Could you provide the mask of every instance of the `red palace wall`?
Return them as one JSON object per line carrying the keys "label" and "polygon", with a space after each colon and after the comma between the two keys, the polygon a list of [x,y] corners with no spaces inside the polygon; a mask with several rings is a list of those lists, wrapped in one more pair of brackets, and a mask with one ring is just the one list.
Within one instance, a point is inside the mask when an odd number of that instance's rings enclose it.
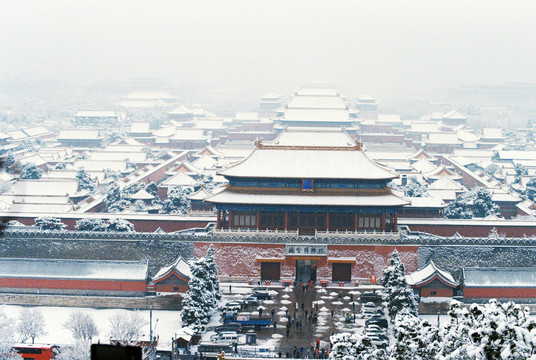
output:
{"label": "red palace wall", "polygon": [[[391,254],[395,248],[399,251],[401,259],[405,266],[408,273],[416,271],[418,267],[418,246],[385,246],[363,245],[328,245],[328,257],[299,257],[305,259],[317,259],[317,278],[331,279],[332,271],[332,265],[328,262],[328,258],[355,258],[356,262],[352,266],[352,278],[369,278],[373,276],[380,278],[384,269],[389,265]],[[281,259],[281,278],[295,278],[295,263],[296,257],[289,256],[285,257],[285,244],[224,243],[214,243],[215,256],[220,276],[229,277],[235,276],[240,277],[254,278],[260,276],[261,264],[259,260],[272,258]],[[205,257],[210,243],[201,243],[195,242],[194,256]]]}
{"label": "red palace wall", "polygon": [[464,298],[501,298],[505,299],[518,298],[536,298],[536,288],[469,288],[465,287],[463,291],[464,291]]}
{"label": "red palace wall", "polygon": [[98,290],[144,292],[146,291],[146,281],[121,281],[85,280],[50,279],[37,279],[5,278],[0,278],[0,287],[15,288],[55,289],[88,290]]}
{"label": "red palace wall", "polygon": [[[505,234],[506,237],[513,237],[536,236],[536,223],[519,226],[503,226],[498,222],[491,225],[469,225],[461,223],[449,225],[441,224],[433,225],[433,219],[431,219],[429,224],[407,224],[411,231],[418,231],[436,235],[449,237],[457,233],[465,237],[485,237],[489,236],[490,232],[495,228],[499,234]],[[404,219],[399,219],[399,225],[405,225]]]}
{"label": "red palace wall", "polygon": [[[453,289],[437,288],[438,289],[432,288],[421,288],[420,291],[420,296],[423,297],[453,297]],[[435,293],[437,294],[433,295],[430,293],[433,291],[437,292]]]}

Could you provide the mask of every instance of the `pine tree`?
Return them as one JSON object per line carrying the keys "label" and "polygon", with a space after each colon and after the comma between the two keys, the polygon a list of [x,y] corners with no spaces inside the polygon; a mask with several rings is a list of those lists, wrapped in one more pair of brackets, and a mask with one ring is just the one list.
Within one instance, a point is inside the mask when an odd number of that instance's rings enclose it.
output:
{"label": "pine tree", "polygon": [[113,218],[115,219],[110,219],[108,224],[107,231],[124,232],[135,232],[135,229],[133,224],[128,221],[121,218]]}
{"label": "pine tree", "polygon": [[390,360],[403,360],[407,359],[424,360],[433,360],[440,347],[440,339],[438,335],[438,329],[428,322],[421,319],[413,314],[408,312],[404,309],[397,314],[394,323],[393,330],[395,338],[395,342],[390,351]]}
{"label": "pine tree", "polygon": [[63,223],[60,219],[53,217],[39,217],[35,219],[35,224],[43,230],[65,230],[67,226],[67,225]]}
{"label": "pine tree", "polygon": [[108,228],[108,224],[102,219],[96,218],[84,218],[86,219],[81,219],[76,222],[76,229],[80,231],[104,231]]}
{"label": "pine tree", "polygon": [[76,174],[76,178],[78,181],[80,189],[85,189],[90,191],[94,190],[96,186],[96,182],[95,179],[90,176],[84,168],[79,168]]}
{"label": "pine tree", "polygon": [[387,309],[392,321],[394,321],[397,314],[403,310],[410,314],[417,315],[417,305],[414,293],[410,286],[408,284],[405,277],[405,268],[403,263],[401,262],[398,251],[395,249],[393,252],[390,266],[384,270],[383,275],[382,284],[384,288],[383,300],[387,303]]}
{"label": "pine tree", "polygon": [[6,159],[6,172],[8,172],[10,171],[10,167],[15,163],[15,160],[13,152],[10,151],[7,156]]}
{"label": "pine tree", "polygon": [[215,260],[213,244],[211,244],[205,258],[205,265],[207,268],[209,275],[210,282],[211,286],[211,291],[213,292],[215,301],[221,300],[222,294],[220,289],[218,276],[217,271],[218,273],[217,266]]}
{"label": "pine tree", "polygon": [[191,277],[188,283],[188,290],[182,301],[182,310],[181,315],[183,325],[190,327],[197,331],[200,331],[203,325],[208,323],[212,312],[215,308],[214,305],[215,301],[213,292],[206,291],[209,281],[204,259],[196,259],[191,261],[190,262],[190,267]]}
{"label": "pine tree", "polygon": [[475,197],[473,201],[473,217],[485,217],[489,215],[498,211],[498,207],[492,200],[491,194],[487,189],[481,188],[476,191]]}
{"label": "pine tree", "polygon": [[21,171],[20,178],[23,179],[40,179],[42,175],[43,170],[39,168],[33,163],[28,163],[23,166],[23,167]]}
{"label": "pine tree", "polygon": [[380,349],[376,349],[376,346],[372,344],[370,338],[365,335],[345,333],[341,333],[330,336],[331,349],[329,360],[374,360],[387,359],[386,352]]}

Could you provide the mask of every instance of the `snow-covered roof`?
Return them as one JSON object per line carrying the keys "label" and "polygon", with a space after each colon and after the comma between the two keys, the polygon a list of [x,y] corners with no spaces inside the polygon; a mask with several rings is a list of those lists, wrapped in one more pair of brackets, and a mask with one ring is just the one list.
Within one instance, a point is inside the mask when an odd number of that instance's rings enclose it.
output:
{"label": "snow-covered roof", "polygon": [[193,115],[193,112],[189,109],[186,107],[181,105],[177,107],[171,111],[168,112],[169,115]]}
{"label": "snow-covered roof", "polygon": [[461,119],[466,119],[468,118],[464,115],[460,113],[455,110],[453,110],[449,112],[442,115],[444,116],[441,116],[445,119],[458,119],[463,120]]}
{"label": "snow-covered roof", "polygon": [[180,274],[188,278],[190,278],[191,277],[190,266],[180,257],[171,264],[160,269],[157,273],[151,280],[156,281],[164,277],[168,274],[173,270],[175,270]]}
{"label": "snow-covered roof", "polygon": [[507,150],[502,150],[497,152],[501,160],[536,160],[536,151],[527,151]]}
{"label": "snow-covered roof", "polygon": [[455,287],[458,285],[451,274],[445,271],[438,268],[432,260],[429,264],[422,269],[412,273],[412,274],[406,276],[406,280],[409,285],[414,286],[418,286],[428,282],[434,278],[434,276],[438,276],[438,278],[448,285]]}
{"label": "snow-covered roof", "polygon": [[428,188],[428,194],[432,197],[436,198],[441,199],[444,201],[454,201],[457,197],[457,191],[453,190],[437,190]]}
{"label": "snow-covered roof", "polygon": [[196,160],[192,162],[192,165],[196,167],[198,169],[204,170],[205,169],[210,169],[214,167],[217,162],[215,158],[211,156],[205,155]]}
{"label": "snow-covered roof", "polygon": [[170,140],[203,140],[207,141],[207,136],[204,135],[204,131],[203,130],[193,129],[189,129],[177,128],[173,136],[171,136]]}
{"label": "snow-covered roof", "polygon": [[151,132],[150,125],[150,123],[146,122],[133,122],[131,125],[129,132],[132,133],[146,133]]}
{"label": "snow-covered roof", "polygon": [[93,140],[100,139],[98,130],[61,130],[57,138],[59,140]]}
{"label": "snow-covered roof", "polygon": [[52,214],[64,213],[69,212],[73,210],[73,205],[69,203],[64,203],[60,204],[54,203],[39,203],[19,202],[15,202],[9,207],[8,211],[12,213],[27,213],[38,212]]}
{"label": "snow-covered roof", "polygon": [[63,196],[75,194],[78,190],[78,180],[46,179],[41,179],[37,180],[27,179],[19,179],[13,186],[11,190],[7,194],[14,195],[38,195],[42,196],[51,195]]}
{"label": "snow-covered roof", "polygon": [[413,168],[421,173],[427,173],[432,171],[436,169],[437,167],[438,166],[425,159],[421,159],[412,164]]}
{"label": "snow-covered roof", "polygon": [[112,161],[104,159],[105,160],[78,160],[73,163],[73,168],[77,169],[83,167],[87,171],[103,171],[106,169],[117,171],[121,171],[125,170],[126,166],[126,161]]}
{"label": "snow-covered roof", "polygon": [[414,197],[410,198],[405,199],[410,200],[411,204],[410,203],[409,207],[416,208],[444,208],[448,205],[446,204],[445,204],[441,198],[429,197]]}
{"label": "snow-covered roof", "polygon": [[297,131],[291,128],[287,128],[275,139],[270,143],[274,145],[289,146],[327,146],[338,147],[351,146],[355,145],[355,140],[350,137],[343,129],[337,129],[328,131],[321,129],[310,129],[312,130],[301,129]]}
{"label": "snow-covered roof", "polygon": [[51,133],[51,132],[42,126],[35,126],[37,127],[26,128],[22,130],[27,134],[32,137],[36,136],[43,135]]}
{"label": "snow-covered roof", "polygon": [[353,121],[349,119],[349,111],[346,109],[285,109],[284,120],[287,121],[292,121],[315,122],[346,122],[350,123]]}
{"label": "snow-covered roof", "polygon": [[280,95],[274,92],[270,92],[264,95],[263,95],[261,99],[264,100],[280,100]]}
{"label": "snow-covered roof", "polygon": [[89,161],[125,161],[129,160],[131,162],[143,162],[147,160],[147,154],[144,152],[123,152],[101,151],[94,151],[90,153]]}
{"label": "snow-covered roof", "polygon": [[161,183],[162,186],[172,187],[173,186],[192,186],[196,184],[196,180],[189,176],[185,173],[184,172],[180,172],[166,180]]}
{"label": "snow-covered roof", "polygon": [[459,139],[457,134],[453,133],[432,133],[428,134],[428,140],[424,142],[431,144],[441,144],[452,145],[459,144],[461,143]]}
{"label": "snow-covered roof", "polygon": [[380,180],[394,179],[399,176],[368,158],[362,150],[348,147],[344,149],[327,147],[320,149],[312,147],[296,147],[257,146],[247,158],[219,172],[220,175],[234,177],[286,178],[335,179],[357,179]]}
{"label": "snow-covered roof", "polygon": [[463,191],[463,186],[449,177],[440,177],[439,179],[435,181],[430,185],[428,187],[429,191],[430,189],[437,190],[448,190]]}
{"label": "snow-covered roof", "polygon": [[304,109],[308,108],[317,109],[323,108],[324,109],[347,109],[347,105],[340,97],[336,96],[295,96],[288,104],[286,107],[288,109]]}
{"label": "snow-covered roof", "polygon": [[499,140],[504,138],[502,134],[502,129],[500,128],[484,128],[482,131],[482,138],[491,139],[495,139]]}
{"label": "snow-covered roof", "polygon": [[43,159],[41,155],[37,154],[32,154],[32,155],[22,158],[21,157],[18,161],[22,164],[24,165],[29,164],[34,164],[37,166],[47,164],[47,161]]}
{"label": "snow-covered roof", "polygon": [[23,278],[43,278],[62,279],[85,280],[117,280],[146,281],[148,272],[148,262],[124,261],[86,260],[40,259],[0,258],[0,277]]}
{"label": "snow-covered roof", "polygon": [[135,200],[151,200],[155,198],[154,196],[150,194],[144,189],[140,189],[139,191],[134,194],[133,193],[130,197],[130,199]]}
{"label": "snow-covered roof", "polygon": [[78,117],[118,117],[118,114],[113,110],[81,110],[77,112],[75,116]]}
{"label": "snow-covered roof", "polygon": [[204,188],[200,188],[199,190],[187,196],[188,199],[193,200],[199,200],[201,201],[210,196],[211,194],[207,192]]}
{"label": "snow-covered roof", "polygon": [[207,202],[227,204],[272,205],[321,206],[353,206],[357,207],[368,206],[403,206],[408,204],[408,201],[404,200],[387,190],[379,192],[374,192],[360,191],[355,193],[335,195],[331,194],[323,194],[308,192],[281,193],[275,194],[269,191],[265,191],[245,192],[228,189],[205,199]]}
{"label": "snow-covered roof", "polygon": [[521,268],[507,268],[505,267],[489,268],[469,267],[463,269],[463,277],[464,287],[499,287],[504,288],[527,287],[536,287],[536,268],[531,267]]}

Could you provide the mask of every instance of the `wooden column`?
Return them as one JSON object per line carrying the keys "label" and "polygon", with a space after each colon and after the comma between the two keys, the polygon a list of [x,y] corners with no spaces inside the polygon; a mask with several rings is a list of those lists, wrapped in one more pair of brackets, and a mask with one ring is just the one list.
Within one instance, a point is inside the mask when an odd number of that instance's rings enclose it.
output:
{"label": "wooden column", "polygon": [[216,228],[219,229],[220,229],[221,223],[220,218],[221,220],[221,212],[218,208],[217,213],[217,221]]}
{"label": "wooden column", "polygon": [[354,229],[357,233],[358,229],[358,215],[356,212],[354,215]]}
{"label": "wooden column", "polygon": [[381,218],[381,230],[384,231],[385,231],[386,219],[386,214],[384,213],[382,213]]}
{"label": "wooden column", "polygon": [[284,219],[285,224],[284,227],[285,225],[285,230],[288,230],[288,219],[289,221],[288,211],[285,211],[285,221]]}
{"label": "wooden column", "polygon": [[330,231],[329,230],[330,214],[328,213],[326,213],[326,231]]}
{"label": "wooden column", "polygon": [[256,213],[256,229],[259,230],[260,228],[260,213],[258,210]]}
{"label": "wooden column", "polygon": [[393,229],[395,232],[398,231],[397,224],[398,214],[395,212],[393,215]]}
{"label": "wooden column", "polygon": [[229,221],[228,228],[231,229],[233,224],[233,214],[231,210],[229,210]]}

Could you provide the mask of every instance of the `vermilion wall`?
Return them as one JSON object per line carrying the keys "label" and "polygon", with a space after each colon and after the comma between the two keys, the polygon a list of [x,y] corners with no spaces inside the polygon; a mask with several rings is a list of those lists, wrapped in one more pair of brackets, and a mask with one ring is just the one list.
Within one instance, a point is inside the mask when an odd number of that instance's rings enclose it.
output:
{"label": "vermilion wall", "polygon": [[0,287],[19,288],[52,289],[90,290],[128,291],[139,292],[146,292],[146,281],[111,281],[97,280],[78,280],[56,279],[32,279],[10,278],[0,278]]}
{"label": "vermilion wall", "polygon": [[[491,225],[465,225],[457,224],[447,225],[441,224],[433,225],[433,219],[430,219],[430,224],[422,225],[416,225],[412,224],[408,225],[411,231],[418,231],[441,236],[453,236],[456,232],[465,237],[485,237],[489,236],[490,232],[495,228],[499,234],[504,234],[508,237],[517,237],[532,236],[536,235],[536,222],[534,225],[518,226],[501,226],[499,223]],[[399,225],[404,225],[404,220],[399,218]]]}
{"label": "vermilion wall", "polygon": [[464,298],[525,298],[536,298],[536,288],[470,288],[464,287]]}
{"label": "vermilion wall", "polygon": [[[421,288],[420,291],[420,296],[423,297],[453,297],[453,289],[437,288],[438,289],[432,288]],[[437,294],[433,295],[430,293],[433,291],[437,292],[435,293]]]}
{"label": "vermilion wall", "polygon": [[[364,245],[328,245],[328,257],[319,257],[317,261],[317,278],[331,279],[332,273],[332,265],[328,262],[328,258],[349,258],[356,259],[352,266],[352,278],[369,278],[373,276],[380,278],[385,268],[389,266],[391,255],[395,248],[399,251],[401,259],[404,264],[408,273],[418,270],[418,246],[386,246]],[[261,262],[257,260],[271,258],[282,259],[281,264],[281,277],[295,277],[295,257],[285,257],[285,244],[234,243],[214,243],[215,256],[220,276],[232,276],[253,278],[260,277]],[[210,243],[196,243],[195,246],[194,255],[198,257],[205,257]]]}

